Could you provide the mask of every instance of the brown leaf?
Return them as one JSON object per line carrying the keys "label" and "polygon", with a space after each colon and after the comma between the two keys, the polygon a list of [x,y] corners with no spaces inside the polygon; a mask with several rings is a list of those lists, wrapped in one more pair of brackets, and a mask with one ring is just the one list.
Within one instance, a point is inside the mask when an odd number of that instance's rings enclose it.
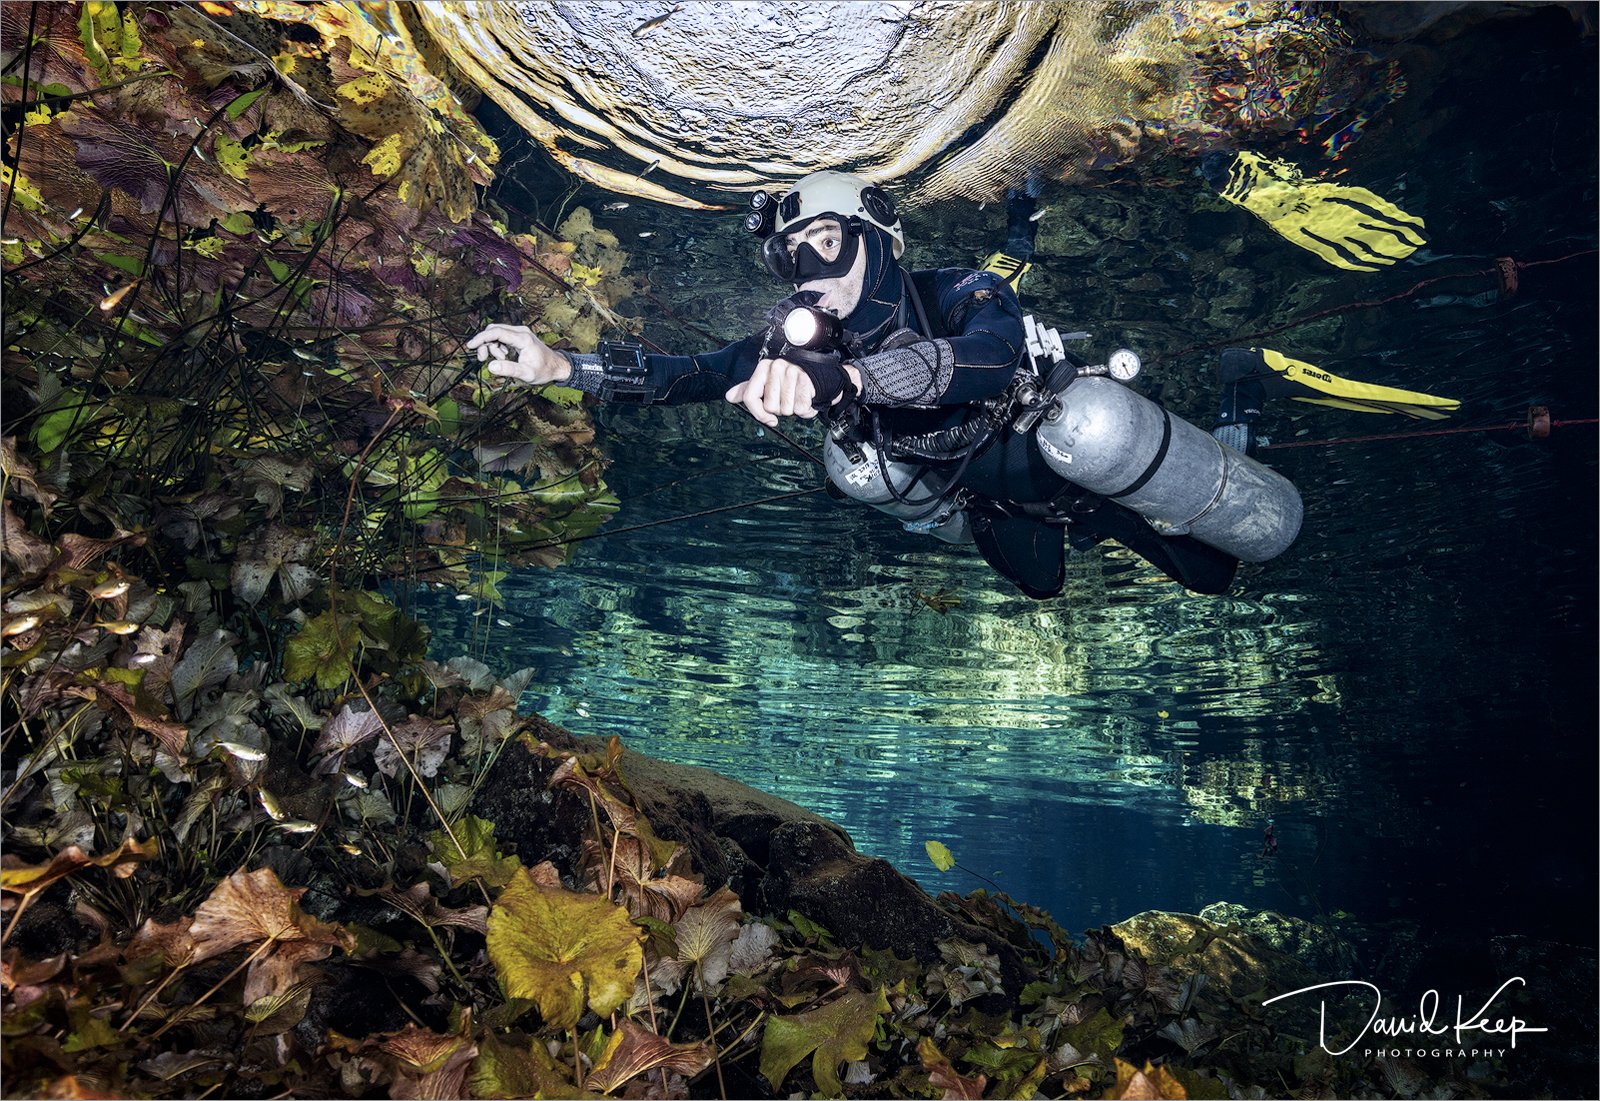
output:
{"label": "brown leaf", "polygon": [[1116,1086],[1110,1095],[1122,1101],[1184,1101],[1189,1096],[1182,1084],[1163,1067],[1154,1067],[1148,1062],[1140,1069],[1120,1059],[1115,1059]]}
{"label": "brown leaf", "polygon": [[148,918],[135,934],[125,950],[125,957],[132,963],[158,954],[166,964],[174,967],[191,962],[196,948],[190,932],[193,917],[186,915],[173,924],[162,924]]}
{"label": "brown leaf", "polygon": [[153,838],[143,843],[128,838],[117,848],[101,856],[91,857],[77,846],[69,846],[54,856],[47,865],[26,865],[10,853],[0,858],[0,891],[31,897],[50,885],[84,867],[91,865],[111,870],[118,878],[125,878],[132,874],[136,864],[158,855],[160,842]]}
{"label": "brown leaf", "polygon": [[[425,1101],[444,1101],[465,1096],[466,1074],[479,1049],[463,1035],[442,1036],[412,1025],[383,1041],[378,1048],[395,1063],[395,1074],[389,1096],[398,1099],[421,1099]],[[470,1013],[463,1020],[464,1029],[470,1030]]]}
{"label": "brown leaf", "polygon": [[932,1040],[925,1037],[918,1041],[917,1052],[924,1068],[930,1072],[930,1085],[943,1091],[941,1097],[947,1101],[954,1099],[969,1101],[982,1098],[987,1079],[986,1075],[980,1073],[974,1077],[966,1077],[959,1074],[947,1058],[938,1049]]}
{"label": "brown leaf", "polygon": [[45,515],[49,515],[50,507],[58,496],[56,492],[38,483],[35,468],[18,456],[16,448],[16,436],[0,437],[0,469],[8,483],[22,495],[33,499],[43,507]]}
{"label": "brown leaf", "polygon": [[620,1023],[611,1043],[585,1081],[585,1088],[608,1094],[642,1074],[661,1068],[692,1078],[711,1063],[713,1055],[711,1048],[704,1042],[689,1044],[673,1044],[661,1036],[625,1018]]}
{"label": "brown leaf", "polygon": [[0,551],[16,565],[22,576],[30,576],[38,573],[48,566],[55,556],[55,551],[51,544],[30,532],[24,522],[13,512],[9,501],[5,501],[0,511]]}
{"label": "brown leaf", "polygon": [[299,985],[308,983],[312,986],[319,976],[315,969],[306,968],[304,965],[326,958],[332,951],[330,944],[299,940],[276,943],[273,949],[254,961],[249,968],[242,997],[247,1006],[264,999],[282,998]]}
{"label": "brown leaf", "polygon": [[306,888],[285,888],[270,867],[253,872],[238,871],[220,883],[208,898],[197,910],[190,930],[195,942],[198,962],[214,957],[237,947],[267,941],[311,940],[320,944],[341,943],[342,931],[299,912],[298,900]]}
{"label": "brown leaf", "polygon": [[675,927],[678,960],[696,965],[697,983],[702,990],[719,985],[727,975],[733,944],[738,935],[740,907],[738,896],[724,885],[707,900],[689,910]]}
{"label": "brown leaf", "polygon": [[452,731],[450,726],[421,716],[413,716],[392,728],[393,739],[386,735],[380,739],[374,750],[374,763],[387,776],[394,777],[405,768],[400,756],[407,758],[422,777],[432,777],[443,763],[448,753]]}
{"label": "brown leaf", "polygon": [[109,700],[123,710],[136,728],[150,732],[170,755],[181,760],[188,736],[188,727],[167,718],[145,714],[126,687],[112,681],[102,681],[92,687],[68,688],[68,694],[91,700]]}
{"label": "brown leaf", "polygon": [[379,896],[419,921],[431,927],[439,925],[454,925],[474,930],[479,933],[487,933],[487,906],[473,906],[460,909],[449,909],[434,898],[427,884],[420,882],[402,892],[390,886],[381,890]]}
{"label": "brown leaf", "polygon": [[700,896],[704,888],[703,877],[687,877],[674,874],[674,867],[687,860],[686,851],[679,848],[661,875],[657,875],[646,844],[638,838],[624,834],[618,837],[614,847],[604,847],[591,838],[582,843],[587,872],[586,887],[603,892],[607,875],[614,875],[616,885],[621,889],[624,902],[633,916],[647,916],[671,923],[677,923]]}
{"label": "brown leaf", "polygon": [[136,652],[129,660],[130,667],[145,669],[145,674],[141,687],[149,699],[163,698],[180,655],[187,624],[186,620],[178,619],[165,631],[149,626],[142,629],[137,637]]}
{"label": "brown leaf", "polygon": [[59,571],[83,570],[126,542],[136,546],[142,546],[146,540],[142,534],[122,533],[115,539],[96,539],[70,532],[61,535],[57,541],[62,554],[54,567]]}

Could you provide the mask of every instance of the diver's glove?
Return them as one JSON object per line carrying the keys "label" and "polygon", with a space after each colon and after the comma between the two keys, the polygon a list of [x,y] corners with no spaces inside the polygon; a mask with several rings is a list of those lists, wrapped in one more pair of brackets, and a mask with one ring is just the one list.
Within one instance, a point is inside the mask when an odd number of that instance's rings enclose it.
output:
{"label": "diver's glove", "polygon": [[813,408],[819,412],[828,411],[843,394],[853,399],[856,391],[842,365],[842,360],[836,355],[824,355],[791,349],[784,353],[784,358],[797,364],[812,382],[815,392]]}
{"label": "diver's glove", "polygon": [[1409,256],[1425,243],[1424,222],[1367,189],[1302,177],[1300,171],[1289,162],[1270,160],[1247,150],[1233,155],[1210,153],[1201,163],[1201,173],[1220,190],[1221,197],[1254,213],[1287,240],[1310,251],[1331,264],[1348,270],[1375,271]]}

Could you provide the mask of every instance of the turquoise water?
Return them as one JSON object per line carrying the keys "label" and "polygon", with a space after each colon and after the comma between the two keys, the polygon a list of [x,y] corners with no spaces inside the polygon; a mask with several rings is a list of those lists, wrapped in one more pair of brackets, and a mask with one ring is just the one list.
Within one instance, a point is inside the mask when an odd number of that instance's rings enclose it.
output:
{"label": "turquoise water", "polygon": [[[1227,598],[1191,597],[1124,551],[1073,556],[1063,596],[1040,604],[1015,593],[971,552],[902,532],[886,516],[816,494],[682,519],[695,513],[820,486],[819,469],[732,407],[717,407],[603,410],[597,417],[623,511],[564,568],[515,573],[493,610],[428,592],[416,598],[441,655],[468,649],[502,670],[537,667],[525,704],[579,734],[609,736],[662,758],[712,768],[840,821],[863,851],[887,857],[935,891],[985,885],[965,871],[935,872],[922,852],[925,839],[945,841],[963,866],[1081,929],[1152,907],[1191,910],[1220,898],[1312,916],[1337,908],[1374,922],[1399,917],[1469,941],[1507,932],[1594,942],[1595,428],[1566,425],[1542,443],[1514,430],[1321,445],[1266,453],[1302,490],[1308,512],[1300,541],[1278,561],[1244,568]],[[1427,219],[1431,246],[1380,274],[1339,273],[1208,194],[1192,160],[1164,159],[1087,188],[1051,187],[1025,305],[1060,327],[1092,330],[1097,353],[1125,343],[1147,359],[1139,389],[1209,428],[1217,347],[1257,341],[1351,377],[1461,397],[1456,426],[1508,425],[1543,403],[1561,420],[1596,414],[1594,47],[1560,11],[1545,11],[1398,48],[1411,88],[1335,166],[1295,159],[1375,190]],[[620,235],[662,303],[634,300],[651,340],[676,352],[708,347],[675,317],[731,340],[779,296],[733,216],[697,216],[638,205],[599,220]],[[952,202],[907,213],[911,265],[974,264],[1003,237],[1001,212]],[[1293,405],[1270,410],[1267,432],[1280,444],[1439,427]],[[1524,268],[1515,298],[1487,274],[1498,256],[1550,263]],[[559,198],[561,182],[532,172],[522,186]],[[1267,819],[1274,819],[1281,854],[1259,856]],[[1266,337],[1264,329],[1370,302]],[[960,602],[940,613],[919,597],[942,593]],[[796,425],[795,440],[816,451],[816,429]]]}

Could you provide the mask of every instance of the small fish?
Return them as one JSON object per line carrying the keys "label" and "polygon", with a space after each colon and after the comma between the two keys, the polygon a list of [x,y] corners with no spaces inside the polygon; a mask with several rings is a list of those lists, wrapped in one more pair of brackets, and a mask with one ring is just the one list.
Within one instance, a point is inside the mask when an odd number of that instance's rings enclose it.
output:
{"label": "small fish", "polygon": [[10,637],[24,633],[38,626],[42,619],[37,615],[27,615],[17,619],[9,620],[0,631],[0,635]]}
{"label": "small fish", "polygon": [[644,33],[664,23],[674,14],[681,10],[682,4],[673,7],[665,13],[646,21],[633,29],[631,33],[633,37],[638,37]]}
{"label": "small fish", "polygon": [[130,584],[125,580],[117,579],[104,582],[91,589],[89,595],[96,599],[114,599],[123,595],[129,590]]}
{"label": "small fish", "polygon": [[1048,212],[1049,207],[1043,207],[1030,215],[1029,220],[1031,222],[1036,222],[1044,216],[1044,214]]}
{"label": "small fish", "polygon": [[258,792],[258,797],[263,808],[274,821],[282,822],[286,816],[275,796],[262,787]]}
{"label": "small fish", "polygon": [[315,832],[318,828],[316,824],[307,820],[295,819],[288,819],[277,822],[277,827],[285,832],[293,834],[305,834]]}
{"label": "small fish", "polygon": [[219,741],[215,745],[230,755],[246,762],[257,762],[267,759],[269,754],[266,750],[242,743],[229,741]]}
{"label": "small fish", "polygon": [[626,202],[619,201],[603,204],[601,209],[605,212],[609,213],[613,213],[628,209],[630,204]]}
{"label": "small fish", "polygon": [[654,170],[661,163],[661,159],[658,158],[640,172],[636,174],[635,179],[641,179],[650,172]]}
{"label": "small fish", "polygon": [[68,217],[68,221],[74,221],[82,215],[84,208],[78,206]]}
{"label": "small fish", "polygon": [[931,593],[915,589],[914,594],[919,601],[943,615],[950,608],[960,604],[960,599],[954,595],[952,591],[945,587],[941,587]]}
{"label": "small fish", "polygon": [[135,288],[139,285],[142,279],[135,280],[116,290],[107,294],[99,303],[99,308],[103,311],[111,311]]}
{"label": "small fish", "polygon": [[340,843],[336,846],[348,854],[356,856],[362,855],[362,850],[356,845],[348,843]]}
{"label": "small fish", "polygon": [[338,775],[349,784],[359,790],[367,790],[369,787],[369,783],[363,776],[348,772],[342,772]]}
{"label": "small fish", "polygon": [[145,653],[136,655],[130,659],[130,663],[136,665],[146,665],[152,663],[158,659],[156,654]]}
{"label": "small fish", "polygon": [[639,238],[644,239],[650,238],[654,236],[654,231],[647,231],[639,233]]}
{"label": "small fish", "polygon": [[117,635],[129,635],[139,630],[141,624],[132,621],[120,620],[118,621],[105,621],[97,622],[95,626]]}

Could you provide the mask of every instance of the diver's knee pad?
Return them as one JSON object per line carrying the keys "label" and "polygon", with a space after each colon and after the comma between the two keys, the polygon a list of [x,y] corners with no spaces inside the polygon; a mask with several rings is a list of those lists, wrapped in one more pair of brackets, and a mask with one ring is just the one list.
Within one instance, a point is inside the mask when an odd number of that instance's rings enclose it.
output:
{"label": "diver's knee pad", "polygon": [[1103,376],[1076,379],[1061,395],[1059,407],[1038,422],[1034,436],[1046,462],[1060,476],[1142,515],[1161,535],[1187,535],[1247,562],[1262,562],[1283,553],[1296,538],[1304,515],[1300,495],[1287,479],[1119,383]]}
{"label": "diver's knee pad", "polygon": [[881,463],[876,448],[869,442],[852,443],[850,453],[829,435],[824,441],[824,459],[829,479],[846,496],[870,505],[900,520],[908,531],[931,534],[949,543],[971,543],[973,538],[968,518],[957,493],[951,491],[949,476],[933,467],[884,459]]}

